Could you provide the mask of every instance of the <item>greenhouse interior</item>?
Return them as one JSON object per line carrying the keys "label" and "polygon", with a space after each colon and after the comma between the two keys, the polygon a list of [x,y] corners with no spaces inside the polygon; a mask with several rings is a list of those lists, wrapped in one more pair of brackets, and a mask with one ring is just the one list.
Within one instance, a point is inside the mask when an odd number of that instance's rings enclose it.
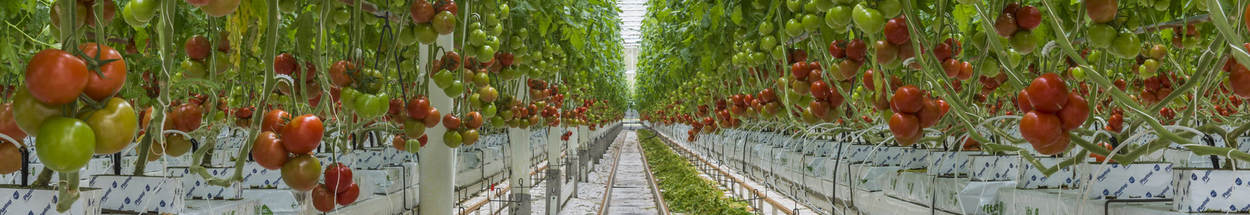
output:
{"label": "greenhouse interior", "polygon": [[1250,214],[1250,111],[1243,104],[1250,94],[1250,0],[0,0],[0,189],[0,215],[105,214],[271,215],[276,214],[453,215],[538,214],[841,215],[845,214],[1042,215]]}

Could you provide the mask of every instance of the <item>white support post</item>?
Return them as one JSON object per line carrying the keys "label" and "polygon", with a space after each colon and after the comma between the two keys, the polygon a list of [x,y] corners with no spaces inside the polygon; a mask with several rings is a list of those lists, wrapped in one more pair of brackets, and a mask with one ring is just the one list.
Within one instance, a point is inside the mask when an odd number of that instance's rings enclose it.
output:
{"label": "white support post", "polygon": [[[443,125],[437,125],[426,130],[428,141],[426,147],[420,150],[419,165],[419,196],[420,214],[454,214],[454,186],[456,171],[457,151],[443,144],[443,134],[448,131]],[[427,86],[429,91],[428,97],[432,106],[437,108],[439,112],[445,114],[454,112],[453,101],[441,88],[432,83]],[[448,49],[454,46],[453,35],[443,35],[438,38],[438,45]],[[422,48],[422,56],[428,56],[427,54],[441,55],[441,53],[426,53],[430,50]],[[425,58],[420,59],[424,62],[420,65],[429,65]],[[430,117],[443,117],[441,116],[426,116]]]}
{"label": "white support post", "polygon": [[563,127],[547,127],[547,146],[548,167],[546,175],[547,181],[547,214],[555,215],[559,214],[560,206],[560,189],[563,185],[561,172],[563,164],[560,157],[562,148],[565,143],[560,138],[565,130]]}
{"label": "white support post", "polygon": [[511,203],[514,205],[513,214],[531,214],[531,203],[529,190],[532,186],[529,179],[531,168],[530,166],[532,157],[530,149],[530,139],[531,131],[527,129],[513,128],[509,128],[509,138],[512,157],[511,166],[511,184],[512,200],[517,202]]}

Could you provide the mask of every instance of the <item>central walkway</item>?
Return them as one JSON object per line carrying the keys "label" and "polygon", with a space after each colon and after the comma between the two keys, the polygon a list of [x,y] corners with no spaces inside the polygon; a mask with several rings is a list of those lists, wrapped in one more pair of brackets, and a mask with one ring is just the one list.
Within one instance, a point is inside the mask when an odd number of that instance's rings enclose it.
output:
{"label": "central walkway", "polygon": [[612,188],[608,214],[658,214],[655,199],[652,192],[651,182],[648,178],[642,155],[636,132],[632,130],[624,130],[613,144],[621,144],[621,151]]}

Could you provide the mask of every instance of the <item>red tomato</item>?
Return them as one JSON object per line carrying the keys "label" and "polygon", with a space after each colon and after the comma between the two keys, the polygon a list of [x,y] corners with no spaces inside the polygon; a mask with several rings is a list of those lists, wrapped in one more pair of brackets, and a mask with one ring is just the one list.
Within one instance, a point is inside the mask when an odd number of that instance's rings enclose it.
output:
{"label": "red tomato", "polygon": [[1028,112],[1033,110],[1033,106],[1032,105],[1029,101],[1029,95],[1027,90],[1026,89],[1022,89],[1018,94],[1016,99],[1016,103],[1018,108],[1022,112]]}
{"label": "red tomato", "polygon": [[890,102],[891,109],[896,112],[907,113],[913,114],[917,112],[922,108],[924,101],[924,92],[915,86],[913,85],[907,85],[898,88],[892,98]]}
{"label": "red tomato", "polygon": [[409,100],[406,108],[408,116],[416,120],[424,119],[429,113],[429,109],[432,109],[428,100],[425,96],[419,96],[415,99]]}
{"label": "red tomato", "polygon": [[[1098,163],[1102,163],[1107,158],[1103,155],[1096,154],[1091,152],[1088,157],[1094,158]],[[1113,147],[1108,143],[1104,142],[1097,144],[1100,146],[1105,147],[1108,151],[1113,150]],[[1110,162],[1114,163],[1114,160]]]}
{"label": "red tomato", "polygon": [[960,75],[962,66],[959,60],[953,58],[949,58],[942,62],[942,66],[943,70],[948,77],[954,78]]}
{"label": "red tomato", "polygon": [[281,168],[282,181],[294,190],[303,191],[308,191],[313,189],[318,186],[317,182],[322,174],[321,169],[320,161],[316,158],[310,155],[298,155],[291,159]]}
{"label": "red tomato", "polygon": [[195,35],[185,41],[184,46],[184,50],[187,56],[193,60],[199,61],[203,61],[210,56],[210,44],[209,40],[205,37],[200,35]]}
{"label": "red tomato", "polygon": [[287,53],[283,53],[276,56],[274,60],[274,70],[277,74],[288,75],[288,76],[292,75],[295,71],[299,69],[299,66],[292,54]]}
{"label": "red tomato", "polygon": [[185,132],[191,132],[199,128],[202,123],[203,112],[201,106],[191,103],[185,103],[175,106],[168,116],[173,118],[170,121],[166,123],[166,126],[173,126],[170,128]]}
{"label": "red tomato", "polygon": [[921,110],[915,114],[920,124],[921,128],[926,128],[931,127],[939,121],[941,117],[941,110],[939,106],[936,101],[929,99],[925,99],[922,106]]}
{"label": "red tomato", "polygon": [[[10,137],[17,141],[22,141],[27,135],[24,131],[20,129],[14,116],[12,101],[7,103],[0,104],[0,133]],[[0,145],[7,144],[7,141],[0,141]]]}
{"label": "red tomato", "polygon": [[423,122],[427,128],[432,128],[438,124],[442,118],[437,116],[441,116],[441,114],[437,108],[431,107],[423,120]]}
{"label": "red tomato", "polygon": [[293,118],[282,130],[283,146],[290,152],[299,155],[308,154],[318,147],[324,133],[322,121],[316,116],[311,114],[307,114]]}
{"label": "red tomato", "polygon": [[1233,92],[1239,96],[1244,97],[1250,97],[1250,71],[1243,69],[1232,70],[1229,75],[1228,84],[1231,88]]}
{"label": "red tomato", "polygon": [[314,207],[319,211],[324,212],[328,212],[334,209],[335,205],[335,193],[331,192],[323,185],[318,185],[313,189],[312,196],[312,202]]}
{"label": "red tomato", "polygon": [[1017,25],[1023,30],[1031,30],[1035,28],[1040,24],[1041,20],[1040,11],[1036,7],[1032,6],[1024,6],[1015,11],[1014,15],[1016,19]]}
{"label": "red tomato", "polygon": [[[84,91],[87,96],[97,101],[102,101],[116,93],[120,90],[126,79],[127,71],[125,62],[121,54],[112,48],[101,44],[97,46],[97,43],[86,43],[79,46],[79,48],[86,56],[94,58],[98,53],[100,61],[115,60],[99,67],[99,71],[88,71],[88,81]],[[102,78],[99,73],[103,74]]]}
{"label": "red tomato", "polygon": [[1089,106],[1086,100],[1082,97],[1073,93],[1074,94],[1069,94],[1069,98],[1067,103],[1063,109],[1058,114],[1058,115],[1063,123],[1063,130],[1065,131],[1080,127],[1085,122],[1089,115]]}
{"label": "red tomato", "polygon": [[864,61],[867,49],[867,44],[859,39],[853,39],[847,46],[846,53],[846,57],[850,59],[858,62],[862,62]]}
{"label": "red tomato", "polygon": [[1028,93],[1028,100],[1034,109],[1048,113],[1053,113],[1062,109],[1068,100],[1068,90],[1064,81],[1056,73],[1046,73],[1035,79],[1032,82],[1026,89]]}
{"label": "red tomato", "polygon": [[57,49],[46,49],[39,52],[32,57],[27,66],[25,76],[26,86],[35,99],[47,105],[58,105],[65,104],[75,101],[84,90],[88,82],[88,71],[85,62],[70,53]]}
{"label": "red tomato", "polygon": [[460,128],[461,120],[453,114],[448,113],[442,119],[444,127],[448,129],[449,130],[456,130]]}
{"label": "red tomato", "polygon": [[326,167],[324,175],[325,185],[331,192],[335,192],[337,193],[345,190],[352,184],[354,184],[353,179],[353,174],[351,169],[342,163],[336,163]]}
{"label": "red tomato", "polygon": [[354,72],[357,70],[355,64],[349,61],[341,60],[333,64],[330,70],[330,75],[333,85],[341,87],[346,86],[350,86],[354,81],[348,73],[350,72]]}
{"label": "red tomato", "polygon": [[906,20],[901,16],[888,20],[884,27],[884,32],[887,39],[891,44],[896,45],[901,45],[910,41],[910,37]]}
{"label": "red tomato", "polygon": [[1061,153],[1067,146],[1069,142],[1068,136],[1062,131],[1062,123],[1059,117],[1054,114],[1035,111],[1030,111],[1024,115],[1020,122],[1019,127],[1022,137],[1032,145],[1037,152],[1046,155],[1053,155]]}
{"label": "red tomato", "polygon": [[263,167],[270,170],[274,170],[281,169],[288,160],[288,154],[281,141],[274,132],[264,131],[258,135],[253,147],[251,155],[256,162]]}
{"label": "red tomato", "polygon": [[262,121],[262,131],[281,132],[286,123],[290,120],[291,117],[289,113],[285,111],[280,109],[272,109],[266,113]]}
{"label": "red tomato", "polygon": [[921,129],[918,119],[916,116],[910,114],[898,113],[894,113],[890,119],[888,124],[893,135],[898,142],[904,146],[911,145],[916,140],[920,133]]}
{"label": "red tomato", "polygon": [[406,141],[405,141],[403,136],[399,135],[395,135],[393,138],[392,142],[392,146],[396,149],[400,151],[405,151],[406,149]]}
{"label": "red tomato", "polygon": [[348,205],[354,203],[358,198],[360,190],[359,186],[355,183],[351,183],[347,188],[340,190],[336,196],[336,202],[340,205]]}
{"label": "red tomato", "polygon": [[0,141],[0,174],[8,174],[16,172],[21,169],[22,163],[21,157],[21,152],[15,144],[10,143],[6,141]]}

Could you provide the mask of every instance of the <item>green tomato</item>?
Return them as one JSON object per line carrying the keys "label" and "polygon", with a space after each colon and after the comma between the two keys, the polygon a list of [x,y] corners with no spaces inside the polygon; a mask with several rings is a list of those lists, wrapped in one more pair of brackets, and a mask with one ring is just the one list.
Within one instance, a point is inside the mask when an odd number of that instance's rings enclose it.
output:
{"label": "green tomato", "polygon": [[462,138],[459,132],[449,130],[444,133],[443,137],[443,141],[445,145],[451,148],[456,148],[462,145]]}
{"label": "green tomato", "polygon": [[35,146],[37,155],[46,168],[59,172],[75,172],[85,166],[94,152],[96,139],[91,127],[81,120],[59,116],[47,119],[40,127],[40,134],[36,137]]}
{"label": "green tomato", "polygon": [[476,73],[473,78],[473,80],[474,84],[479,85],[488,85],[490,80],[489,74],[486,72],[479,72],[481,73]]}
{"label": "green tomato", "polygon": [[133,4],[126,4],[122,10],[122,16],[125,22],[129,25],[134,28],[142,28],[148,25],[150,20],[143,20],[138,18],[134,11],[136,6],[133,6]]}
{"label": "green tomato", "polygon": [[[104,106],[104,108],[86,113],[85,122],[92,130],[95,135],[95,154],[109,154],[119,152],[126,147],[132,142],[137,131],[138,120],[135,111],[129,103],[124,100],[117,97],[113,97],[108,99]],[[216,113],[224,113],[220,111]]]}
{"label": "green tomato", "polygon": [[801,24],[799,20],[793,18],[786,21],[785,27],[786,33],[791,36],[796,36],[802,33],[803,29],[803,25]]}
{"label": "green tomato", "polygon": [[802,18],[801,23],[807,31],[814,31],[818,30],[821,26],[825,25],[820,17],[813,14],[805,14]]}
{"label": "green tomato", "polygon": [[492,26],[496,25],[500,23],[498,16],[498,15],[491,13],[487,13],[485,16],[484,20],[484,24],[487,26]]}
{"label": "green tomato", "polygon": [[[193,60],[188,59],[181,62],[181,68],[184,70],[183,75],[186,78],[205,78],[207,69],[205,64],[201,62]],[[224,61],[224,59],[218,59],[218,61]]]}
{"label": "green tomato", "polygon": [[816,4],[818,10],[821,11],[829,10],[831,8],[835,6],[833,0],[812,0],[812,2]]}
{"label": "green tomato", "polygon": [[481,96],[480,93],[471,93],[468,99],[471,108],[472,106],[473,108],[474,109],[480,109],[482,104],[481,100]]}
{"label": "green tomato", "polygon": [[997,60],[993,59],[986,59],[980,61],[980,65],[976,68],[981,70],[983,76],[987,76],[992,77],[997,76],[1001,72],[1001,68]]}
{"label": "green tomato", "polygon": [[491,118],[495,116],[497,112],[497,107],[492,103],[487,103],[485,107],[482,109],[481,113],[483,117],[487,118]]}
{"label": "green tomato", "polygon": [[137,20],[145,22],[149,21],[155,16],[158,9],[159,4],[159,0],[133,0],[127,3],[127,7],[132,7],[131,12],[132,14]]}
{"label": "green tomato", "polygon": [[405,146],[405,151],[412,153],[418,153],[420,150],[421,146],[419,141],[415,138],[410,138],[405,141],[406,147]]}
{"label": "green tomato", "polygon": [[1116,30],[1110,26],[1105,24],[1092,24],[1087,30],[1087,37],[1090,45],[1095,48],[1109,48],[1117,36],[1118,34]]}
{"label": "green tomato", "polygon": [[478,59],[482,59],[484,61],[488,61],[493,58],[494,55],[496,51],[495,50],[493,46],[485,45],[483,46],[482,46],[477,54]]}
{"label": "green tomato", "polygon": [[343,25],[348,23],[351,19],[351,14],[349,10],[345,7],[344,8],[340,8],[334,11],[332,15],[332,20],[334,24],[339,25]]}
{"label": "green tomato", "polygon": [[26,87],[17,87],[18,90],[13,98],[13,116],[19,128],[29,135],[37,137],[40,132],[40,128],[46,119],[59,115],[62,105],[48,105],[41,102],[36,99],[31,95]]}
{"label": "green tomato", "polygon": [[758,31],[760,35],[768,35],[772,33],[775,28],[771,22],[764,21],[766,22],[761,22],[760,27],[759,25]]}
{"label": "green tomato", "polygon": [[464,84],[459,80],[453,80],[453,82],[446,88],[444,88],[444,92],[450,97],[457,97],[464,93]]}
{"label": "green tomato", "polygon": [[851,8],[843,5],[839,5],[833,7],[826,11],[825,18],[825,23],[829,26],[835,29],[844,29],[850,24],[852,19],[852,15]]}
{"label": "green tomato", "polygon": [[756,65],[761,64],[762,64],[767,61],[767,57],[763,52],[755,51],[757,52],[752,52],[750,55],[752,63]]}
{"label": "green tomato", "polygon": [[430,44],[435,42],[438,37],[438,33],[433,29],[432,25],[427,23],[428,24],[417,24],[415,28],[415,35],[418,41],[424,44]]}
{"label": "green tomato", "polygon": [[774,59],[781,59],[785,57],[786,53],[784,47],[780,46],[774,46],[774,47],[771,53],[772,53]]}
{"label": "green tomato", "polygon": [[1013,35],[1010,41],[1013,49],[1018,52],[1022,54],[1029,54],[1035,49],[1036,45],[1036,40],[1032,37],[1032,33],[1029,31],[1019,31]]}
{"label": "green tomato", "polygon": [[816,13],[820,11],[819,7],[818,6],[815,1],[816,0],[810,0],[803,6],[804,12],[809,13]]}
{"label": "green tomato", "polygon": [[340,95],[340,100],[344,106],[344,108],[350,111],[354,111],[358,109],[356,105],[356,100],[361,94],[360,92],[350,87],[346,87],[341,90]]}
{"label": "green tomato", "polygon": [[377,95],[373,95],[361,93],[354,99],[354,105],[357,109],[357,113],[364,118],[371,118],[380,117],[387,112],[389,105],[389,97],[384,93],[380,93]]}
{"label": "green tomato", "polygon": [[897,0],[882,0],[878,2],[877,7],[882,13],[883,17],[897,17],[901,13],[902,7],[901,3]]}
{"label": "green tomato", "polygon": [[485,42],[486,36],[486,32],[480,29],[476,29],[471,31],[469,35],[470,35],[469,39],[471,44],[482,44]]}
{"label": "green tomato", "polygon": [[490,118],[490,125],[493,127],[504,127],[506,122],[507,121],[500,117],[497,116],[495,117]]}
{"label": "green tomato", "polygon": [[510,6],[506,3],[502,3],[498,8],[499,16],[504,17],[509,17],[510,11]]}
{"label": "green tomato", "polygon": [[457,22],[454,15],[449,11],[443,11],[438,13],[432,21],[432,25],[435,31],[442,35],[450,34],[453,32]]}
{"label": "green tomato", "polygon": [[786,5],[790,12],[800,12],[803,8],[803,4],[802,0],[787,0]]}
{"label": "green tomato", "polygon": [[1085,71],[1086,70],[1081,67],[1074,67],[1071,71],[1072,77],[1078,81],[1085,81],[1086,75]]}
{"label": "green tomato", "polygon": [[451,84],[454,79],[454,75],[449,71],[444,69],[440,69],[434,76],[433,78],[436,85],[443,88],[450,87]]}
{"label": "green tomato", "polygon": [[417,34],[415,28],[416,25],[409,25],[402,30],[399,34],[397,41],[401,46],[411,46],[417,42]]}
{"label": "green tomato", "polygon": [[852,19],[856,26],[862,31],[871,33],[882,32],[885,21],[881,12],[875,9],[869,7],[864,3],[860,3],[853,8]]}
{"label": "green tomato", "polygon": [[409,137],[419,137],[425,133],[425,127],[423,122],[418,120],[409,119],[405,119],[403,123],[405,135]]}
{"label": "green tomato", "polygon": [[772,36],[766,36],[762,38],[761,39],[761,40],[759,48],[761,50],[770,50],[775,46],[778,44],[776,39]]}
{"label": "green tomato", "polygon": [[1109,50],[1110,53],[1118,57],[1126,59],[1134,58],[1139,54],[1141,45],[1139,40],[1135,34],[1129,33],[1124,33],[1117,36],[1110,49]]}
{"label": "green tomato", "polygon": [[501,111],[500,116],[505,120],[510,120],[514,117],[514,113],[510,110],[506,110],[502,112]]}

